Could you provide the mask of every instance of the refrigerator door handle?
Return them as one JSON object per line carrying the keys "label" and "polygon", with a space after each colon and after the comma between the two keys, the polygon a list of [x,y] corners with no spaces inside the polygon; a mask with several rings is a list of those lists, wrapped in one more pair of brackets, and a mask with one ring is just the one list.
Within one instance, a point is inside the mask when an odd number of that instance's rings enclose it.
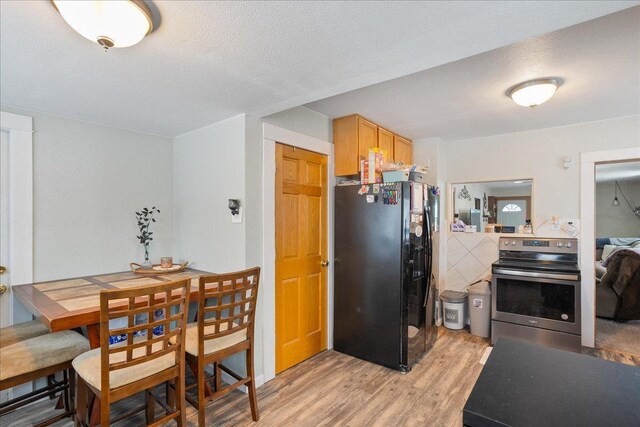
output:
{"label": "refrigerator door handle", "polygon": [[428,249],[424,251],[425,261],[425,265],[426,269],[425,274],[427,283],[424,301],[422,306],[426,308],[428,301],[430,291],[432,275],[432,242],[431,221],[429,215],[429,211],[428,198],[425,202],[424,214],[425,216],[425,231],[426,229],[425,238],[425,243]]}

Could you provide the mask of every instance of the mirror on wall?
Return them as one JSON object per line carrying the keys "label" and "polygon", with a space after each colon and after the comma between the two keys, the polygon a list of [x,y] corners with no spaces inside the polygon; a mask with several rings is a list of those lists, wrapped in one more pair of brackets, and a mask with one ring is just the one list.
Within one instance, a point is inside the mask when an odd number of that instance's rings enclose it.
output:
{"label": "mirror on wall", "polygon": [[531,225],[532,211],[532,179],[517,179],[507,181],[477,182],[452,184],[453,210],[452,220],[453,218],[452,231],[469,231],[495,233],[529,233],[533,230]]}

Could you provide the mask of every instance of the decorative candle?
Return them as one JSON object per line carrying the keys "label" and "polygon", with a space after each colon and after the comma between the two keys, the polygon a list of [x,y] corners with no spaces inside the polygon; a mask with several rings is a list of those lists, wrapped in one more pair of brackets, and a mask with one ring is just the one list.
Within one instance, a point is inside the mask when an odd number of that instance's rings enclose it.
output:
{"label": "decorative candle", "polygon": [[160,263],[162,268],[171,268],[173,265],[173,261],[172,257],[162,257]]}

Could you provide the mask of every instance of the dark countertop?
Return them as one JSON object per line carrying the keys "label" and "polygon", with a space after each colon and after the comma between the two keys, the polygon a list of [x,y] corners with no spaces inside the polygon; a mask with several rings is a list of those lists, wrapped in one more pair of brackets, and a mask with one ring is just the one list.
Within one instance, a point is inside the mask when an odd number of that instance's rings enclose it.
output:
{"label": "dark countertop", "polygon": [[604,360],[594,357],[535,345],[521,341],[500,337],[491,353],[468,399],[463,412],[463,425],[473,427],[498,426],[640,426],[640,368]]}

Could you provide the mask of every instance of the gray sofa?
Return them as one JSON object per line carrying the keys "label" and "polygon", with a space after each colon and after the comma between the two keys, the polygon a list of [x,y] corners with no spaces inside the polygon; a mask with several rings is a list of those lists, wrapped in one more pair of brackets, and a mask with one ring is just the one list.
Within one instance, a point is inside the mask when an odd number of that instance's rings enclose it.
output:
{"label": "gray sofa", "polygon": [[599,317],[614,319],[621,303],[621,297],[612,287],[602,285],[602,278],[607,271],[606,267],[602,265],[603,260],[602,256],[605,249],[604,245],[611,245],[619,247],[632,247],[640,244],[640,237],[633,237],[629,238],[614,238],[596,239],[596,259],[595,263],[596,285],[596,315]]}

